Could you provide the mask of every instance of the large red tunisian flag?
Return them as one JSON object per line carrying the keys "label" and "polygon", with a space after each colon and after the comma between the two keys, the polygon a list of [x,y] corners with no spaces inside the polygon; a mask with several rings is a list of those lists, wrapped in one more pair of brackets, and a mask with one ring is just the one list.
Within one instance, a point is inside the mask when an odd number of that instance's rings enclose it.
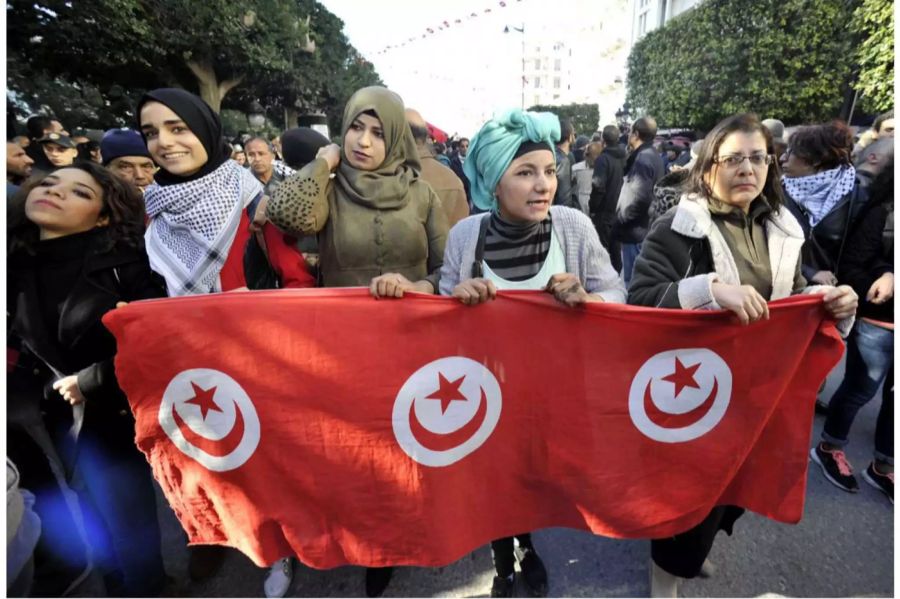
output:
{"label": "large red tunisian flag", "polygon": [[814,399],[818,386],[840,357],[843,346],[818,297],[791,298],[771,304],[770,320],[743,327],[728,313],[675,311],[602,304],[571,310],[539,292],[502,293],[495,301],[469,308],[450,298],[414,295],[398,300],[374,300],[362,289],[233,293],[141,302],[110,312],[103,320],[118,339],[117,374],[137,418],[136,440],[192,542],[234,546],[262,566],[289,554],[318,569],[346,564],[435,566],[450,563],[492,539],[551,526],[580,528],[611,537],[650,538],[670,536],[699,523],[715,505],[734,504],[783,522],[798,522],[802,515]]}

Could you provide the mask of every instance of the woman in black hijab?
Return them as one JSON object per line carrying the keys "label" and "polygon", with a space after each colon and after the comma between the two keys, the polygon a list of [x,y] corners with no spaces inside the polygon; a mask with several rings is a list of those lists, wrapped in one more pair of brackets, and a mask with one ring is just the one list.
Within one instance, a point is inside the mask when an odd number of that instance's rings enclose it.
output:
{"label": "woman in black hijab", "polygon": [[[245,253],[253,251],[251,223],[254,212],[263,194],[263,187],[251,173],[230,159],[231,151],[223,136],[221,122],[213,110],[199,97],[180,89],[159,89],[145,94],[138,105],[139,125],[151,156],[160,167],[155,176],[156,185],[148,186],[144,197],[150,222],[146,239],[147,250],[152,268],[166,279],[169,296],[219,292],[248,287],[259,288],[273,286],[257,283],[262,279],[254,269],[245,269],[245,264],[256,264],[256,260],[245,261]],[[265,224],[256,235],[257,245],[265,247],[269,263],[277,278],[276,287],[309,287],[315,283],[307,271],[301,254],[284,240],[283,236],[270,224]]]}

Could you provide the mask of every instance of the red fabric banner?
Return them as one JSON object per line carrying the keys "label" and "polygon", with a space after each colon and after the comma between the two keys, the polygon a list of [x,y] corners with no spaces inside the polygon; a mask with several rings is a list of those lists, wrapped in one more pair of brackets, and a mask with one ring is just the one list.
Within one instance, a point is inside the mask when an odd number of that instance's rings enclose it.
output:
{"label": "red fabric banner", "polygon": [[570,310],[539,292],[508,292],[483,305],[469,308],[448,297],[413,295],[400,300],[375,300],[363,289],[246,292],[139,302],[109,313],[103,320],[118,338],[117,374],[137,419],[137,442],[192,542],[234,546],[262,566],[289,554],[318,569],[346,564],[444,566],[493,539],[551,526],[579,528],[610,537],[663,538],[697,525],[715,505],[735,504],[781,522],[797,523],[802,515],[814,399],[820,383],[842,355],[842,344],[818,297],[798,297],[771,303],[771,319],[742,328],[728,313],[661,310],[606,304]]}

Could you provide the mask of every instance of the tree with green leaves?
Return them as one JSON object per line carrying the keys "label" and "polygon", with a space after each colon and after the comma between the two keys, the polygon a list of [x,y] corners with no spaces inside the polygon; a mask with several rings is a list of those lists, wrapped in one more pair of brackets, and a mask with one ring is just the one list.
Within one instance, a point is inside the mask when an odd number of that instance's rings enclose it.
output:
{"label": "tree with green leaves", "polygon": [[343,22],[315,0],[296,0],[299,11],[307,16],[310,39],[317,49],[313,54],[297,49],[287,57],[291,67],[285,70],[269,72],[251,88],[247,88],[234,100],[238,105],[256,99],[264,106],[270,109],[275,108],[284,112],[285,127],[296,126],[298,113],[323,110],[329,117],[329,125],[332,131],[339,130],[343,107],[353,92],[362,87],[383,84],[372,65],[363,59],[350,44],[342,31]]}
{"label": "tree with green leaves", "polygon": [[872,112],[880,112],[890,110],[894,105],[894,3],[890,0],[863,0],[853,13],[851,29],[861,40],[856,50],[855,56],[859,69],[858,79],[855,87],[860,94],[862,108]]}
{"label": "tree with green leaves", "polygon": [[708,130],[727,115],[748,111],[794,124],[825,121],[838,116],[851,71],[853,40],[845,31],[853,10],[845,0],[819,0],[812,5],[806,0],[706,0],[643,38],[634,45],[628,59],[628,100],[638,114],[649,114],[655,117],[661,127],[682,127]]}
{"label": "tree with green leaves", "polygon": [[561,119],[570,119],[577,134],[591,134],[598,130],[599,118],[599,108],[598,104],[584,104],[574,103],[565,105],[536,105],[528,108],[529,111],[542,112],[550,112],[557,115]]}
{"label": "tree with green leaves", "polygon": [[291,67],[289,59],[297,49],[308,52],[314,49],[307,35],[306,18],[296,0],[206,0],[199,2],[192,0],[44,0],[39,4],[25,0],[8,0],[7,9],[9,60],[22,63],[24,78],[43,73],[51,77],[61,77],[77,84],[109,85],[111,81],[128,88],[147,88],[162,85],[175,86],[197,91],[215,110],[219,110],[223,98],[238,85]]}

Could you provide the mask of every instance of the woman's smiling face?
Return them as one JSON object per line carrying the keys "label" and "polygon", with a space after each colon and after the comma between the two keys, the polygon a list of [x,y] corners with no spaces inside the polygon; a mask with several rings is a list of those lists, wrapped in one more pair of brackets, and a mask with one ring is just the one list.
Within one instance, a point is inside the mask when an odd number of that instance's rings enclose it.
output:
{"label": "woman's smiling face", "polygon": [[146,139],[149,152],[157,164],[171,174],[183,177],[192,175],[200,170],[209,159],[208,154],[202,143],[181,118],[167,106],[159,102],[151,101],[142,106],[140,117],[141,131]]}

